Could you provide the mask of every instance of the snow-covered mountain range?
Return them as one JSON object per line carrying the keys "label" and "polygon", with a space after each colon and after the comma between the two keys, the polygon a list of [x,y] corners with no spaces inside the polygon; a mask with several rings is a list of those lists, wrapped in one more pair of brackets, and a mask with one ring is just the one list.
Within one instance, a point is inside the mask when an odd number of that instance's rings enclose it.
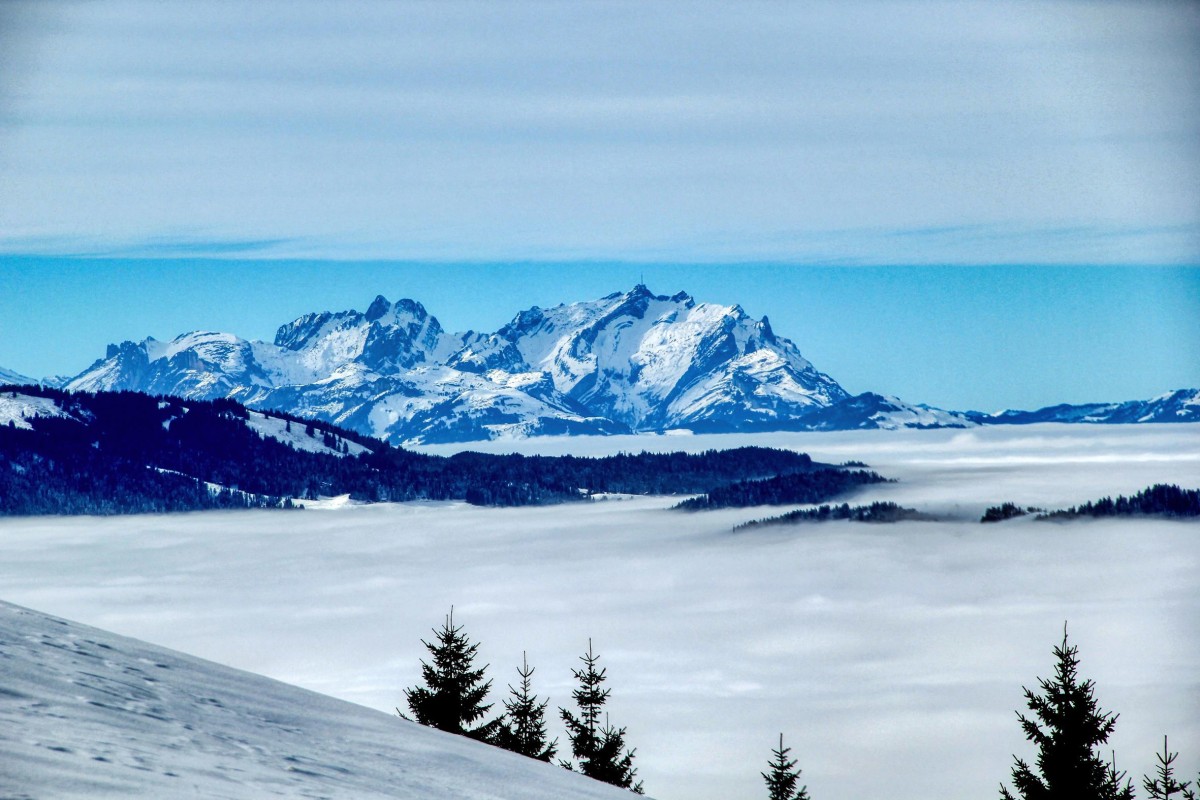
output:
{"label": "snow-covered mountain range", "polygon": [[1095,403],[1076,405],[1061,404],[1032,411],[1008,410],[988,415],[969,413],[968,417],[985,424],[1027,424],[1041,422],[1095,423],[1112,423],[1191,422],[1200,421],[1200,389],[1180,389],[1146,400],[1136,400],[1117,403]]}
{"label": "snow-covered mountain range", "polygon": [[16,798],[239,798],[316,797],[353,799],[415,797],[437,800],[501,800],[507,798],[615,800],[629,793],[564,769],[279,682],[0,601],[0,626],[5,677],[0,715],[5,734],[0,769],[0,796]]}
{"label": "snow-covered mountain range", "polygon": [[[497,332],[449,334],[417,301],[376,298],[365,312],[313,313],[281,326],[272,343],[248,341],[229,333],[192,332],[165,343],[153,339],[110,346],[106,356],[64,385],[69,390],[133,390],[202,399],[228,397],[251,406],[280,409],[325,420],[396,443],[426,443],[541,434],[603,434],[669,430],[718,431],[797,428],[810,413],[838,407],[851,397],[835,380],[815,369],[789,340],[776,336],[767,319],[753,319],[741,307],[699,303],[687,294],[655,295],[641,284],[628,293],[614,293],[598,300],[523,311]],[[911,418],[936,417],[935,424],[974,424],[963,416],[925,410],[917,413],[895,400],[890,407],[862,415],[854,405],[835,415],[837,427],[887,426],[894,411]]]}
{"label": "snow-covered mountain range", "polygon": [[130,390],[200,399],[231,398],[253,407],[280,410],[330,422],[398,444],[467,441],[526,435],[658,432],[679,429],[704,432],[970,426],[1041,421],[1200,421],[1200,393],[1186,389],[1143,409],[1109,406],[1069,407],[992,415],[948,411],[873,393],[852,396],[803,357],[794,343],[775,334],[768,320],[751,318],[741,307],[697,302],[685,292],[659,296],[640,286],[593,301],[525,310],[496,332],[447,333],[418,301],[376,298],[365,311],[310,313],[280,327],[273,342],[249,341],[230,333],[190,332],[165,343],[150,339],[108,346],[107,354],[77,376],[54,383],[77,391]]}

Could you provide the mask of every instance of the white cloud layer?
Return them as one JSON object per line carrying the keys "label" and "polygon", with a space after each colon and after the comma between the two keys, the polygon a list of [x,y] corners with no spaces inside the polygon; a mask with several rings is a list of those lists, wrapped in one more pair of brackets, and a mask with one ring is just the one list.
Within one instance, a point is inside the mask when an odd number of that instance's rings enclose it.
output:
{"label": "white cloud layer", "polygon": [[1,246],[21,250],[143,253],[147,242],[179,247],[270,238],[276,255],[474,259],[603,257],[712,261],[761,258],[805,261],[1149,263],[1194,260],[1200,251],[1199,82],[1194,60],[1200,15],[1190,3],[960,2],[646,3],[255,3],[234,1],[202,6],[146,3],[6,3],[7,79],[0,83],[0,201],[7,211]]}
{"label": "white cloud layer", "polygon": [[986,796],[1008,777],[1013,754],[1030,755],[1012,712],[1022,705],[1021,688],[1052,672],[1051,650],[1066,619],[1103,707],[1122,713],[1113,743],[1122,769],[1148,772],[1165,731],[1180,751],[1185,775],[1200,768],[1192,756],[1200,736],[1199,540],[1196,523],[1116,520],[1052,524],[1021,520],[986,527],[974,521],[985,506],[1007,500],[1024,504],[1067,505],[1164,481],[1200,488],[1200,435],[1195,426],[1042,426],[1026,428],[745,437],[660,437],[541,443],[546,451],[729,446],[749,442],[799,447],[827,460],[862,459],[900,483],[870,487],[854,500],[888,499],[946,513],[958,521],[873,526],[838,523],[730,534],[732,524],[779,509],[734,510],[683,515],[666,510],[669,499],[643,499],[530,509],[485,509],[456,504],[410,504],[295,513],[217,513],[96,519],[7,519],[0,522],[0,579],[6,599],[389,711],[419,679],[420,641],[453,604],[501,691],[527,649],[541,695],[566,705],[576,658],[591,636],[609,671],[613,722],[625,725],[649,793],[662,799],[756,797],[770,749],[783,730],[814,797],[830,800],[885,796],[905,800]]}

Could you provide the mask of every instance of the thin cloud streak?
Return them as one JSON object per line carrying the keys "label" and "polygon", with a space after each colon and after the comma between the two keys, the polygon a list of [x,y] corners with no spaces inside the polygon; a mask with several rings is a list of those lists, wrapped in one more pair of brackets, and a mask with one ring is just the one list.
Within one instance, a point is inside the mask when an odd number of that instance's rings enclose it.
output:
{"label": "thin cloud streak", "polygon": [[[991,265],[1184,265],[1194,263],[1187,253],[1200,250],[1200,224],[1106,229],[1093,226],[1029,228],[1007,225],[972,225],[887,229],[870,228],[799,232],[764,231],[750,243],[734,232],[662,239],[654,243],[623,241],[621,260],[633,264],[697,264],[730,265],[747,262],[821,266],[980,264],[971,260],[992,252]],[[370,260],[413,261],[448,264],[509,262],[564,263],[609,259],[613,243],[567,246],[529,241],[499,247],[463,226],[448,230],[408,229],[389,238],[339,235],[228,239],[204,232],[122,239],[101,236],[29,235],[0,235],[0,253],[130,259],[181,258],[321,259],[333,262]],[[453,243],[444,234],[456,233]]]}

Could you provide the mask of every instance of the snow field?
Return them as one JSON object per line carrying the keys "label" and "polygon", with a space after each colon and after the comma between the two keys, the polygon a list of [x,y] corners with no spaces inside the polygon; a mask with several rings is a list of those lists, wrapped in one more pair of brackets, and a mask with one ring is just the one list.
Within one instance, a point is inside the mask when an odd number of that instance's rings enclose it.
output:
{"label": "snow field", "polygon": [[254,411],[250,411],[246,422],[247,426],[264,438],[272,438],[291,446],[295,449],[301,451],[339,455],[357,455],[366,452],[366,448],[355,442],[339,438],[339,442],[344,441],[347,447],[348,452],[344,454],[327,447],[324,443],[323,432],[317,431],[315,436],[309,436],[306,432],[306,425],[302,422],[292,422],[289,427],[288,420]]}
{"label": "snow field", "polygon": [[744,436],[635,437],[490,443],[488,448],[590,453],[764,444],[797,447],[824,461],[862,460],[899,483],[867,487],[850,502],[888,499],[945,514],[953,521],[875,526],[847,523],[729,533],[736,523],[787,509],[752,509],[683,514],[666,510],[675,498],[617,500],[533,509],[485,509],[452,503],[352,506],[326,513],[230,512],[107,519],[12,519],[0,521],[0,581],[7,599],[387,711],[403,703],[403,689],[418,682],[422,644],[451,606],[489,665],[497,704],[527,650],[537,692],[556,706],[570,704],[571,671],[592,636],[612,688],[611,720],[627,728],[648,793],[661,799],[761,797],[761,772],[781,730],[815,799],[993,797],[1017,755],[1031,756],[1013,714],[1022,707],[1021,688],[1048,674],[1065,619],[1103,707],[1121,713],[1113,745],[1120,767],[1137,776],[1150,770],[1164,732],[1180,752],[1180,774],[1195,774],[1200,738],[1200,526],[1186,522],[1109,520],[1050,524],[1024,519],[984,527],[975,521],[987,505],[1008,501],[1057,507],[1162,482],[1200,488],[1200,432],[1193,426],[1038,426],[1016,428]]}
{"label": "snow field", "polygon": [[33,426],[28,422],[28,418],[39,417],[63,417],[67,416],[59,407],[55,401],[49,398],[27,395],[17,391],[0,392],[0,425],[12,424],[17,428],[31,430]]}

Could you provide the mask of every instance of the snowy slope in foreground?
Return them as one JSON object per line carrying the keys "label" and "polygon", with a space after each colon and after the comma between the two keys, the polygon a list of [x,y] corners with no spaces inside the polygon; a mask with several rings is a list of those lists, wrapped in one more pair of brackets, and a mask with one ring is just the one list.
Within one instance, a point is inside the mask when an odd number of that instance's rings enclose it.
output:
{"label": "snowy slope in foreground", "polygon": [[430,729],[379,712],[158,647],[0,602],[0,790],[5,798],[166,797],[231,798],[299,797],[488,800],[495,798],[620,798],[629,794],[557,768]]}

